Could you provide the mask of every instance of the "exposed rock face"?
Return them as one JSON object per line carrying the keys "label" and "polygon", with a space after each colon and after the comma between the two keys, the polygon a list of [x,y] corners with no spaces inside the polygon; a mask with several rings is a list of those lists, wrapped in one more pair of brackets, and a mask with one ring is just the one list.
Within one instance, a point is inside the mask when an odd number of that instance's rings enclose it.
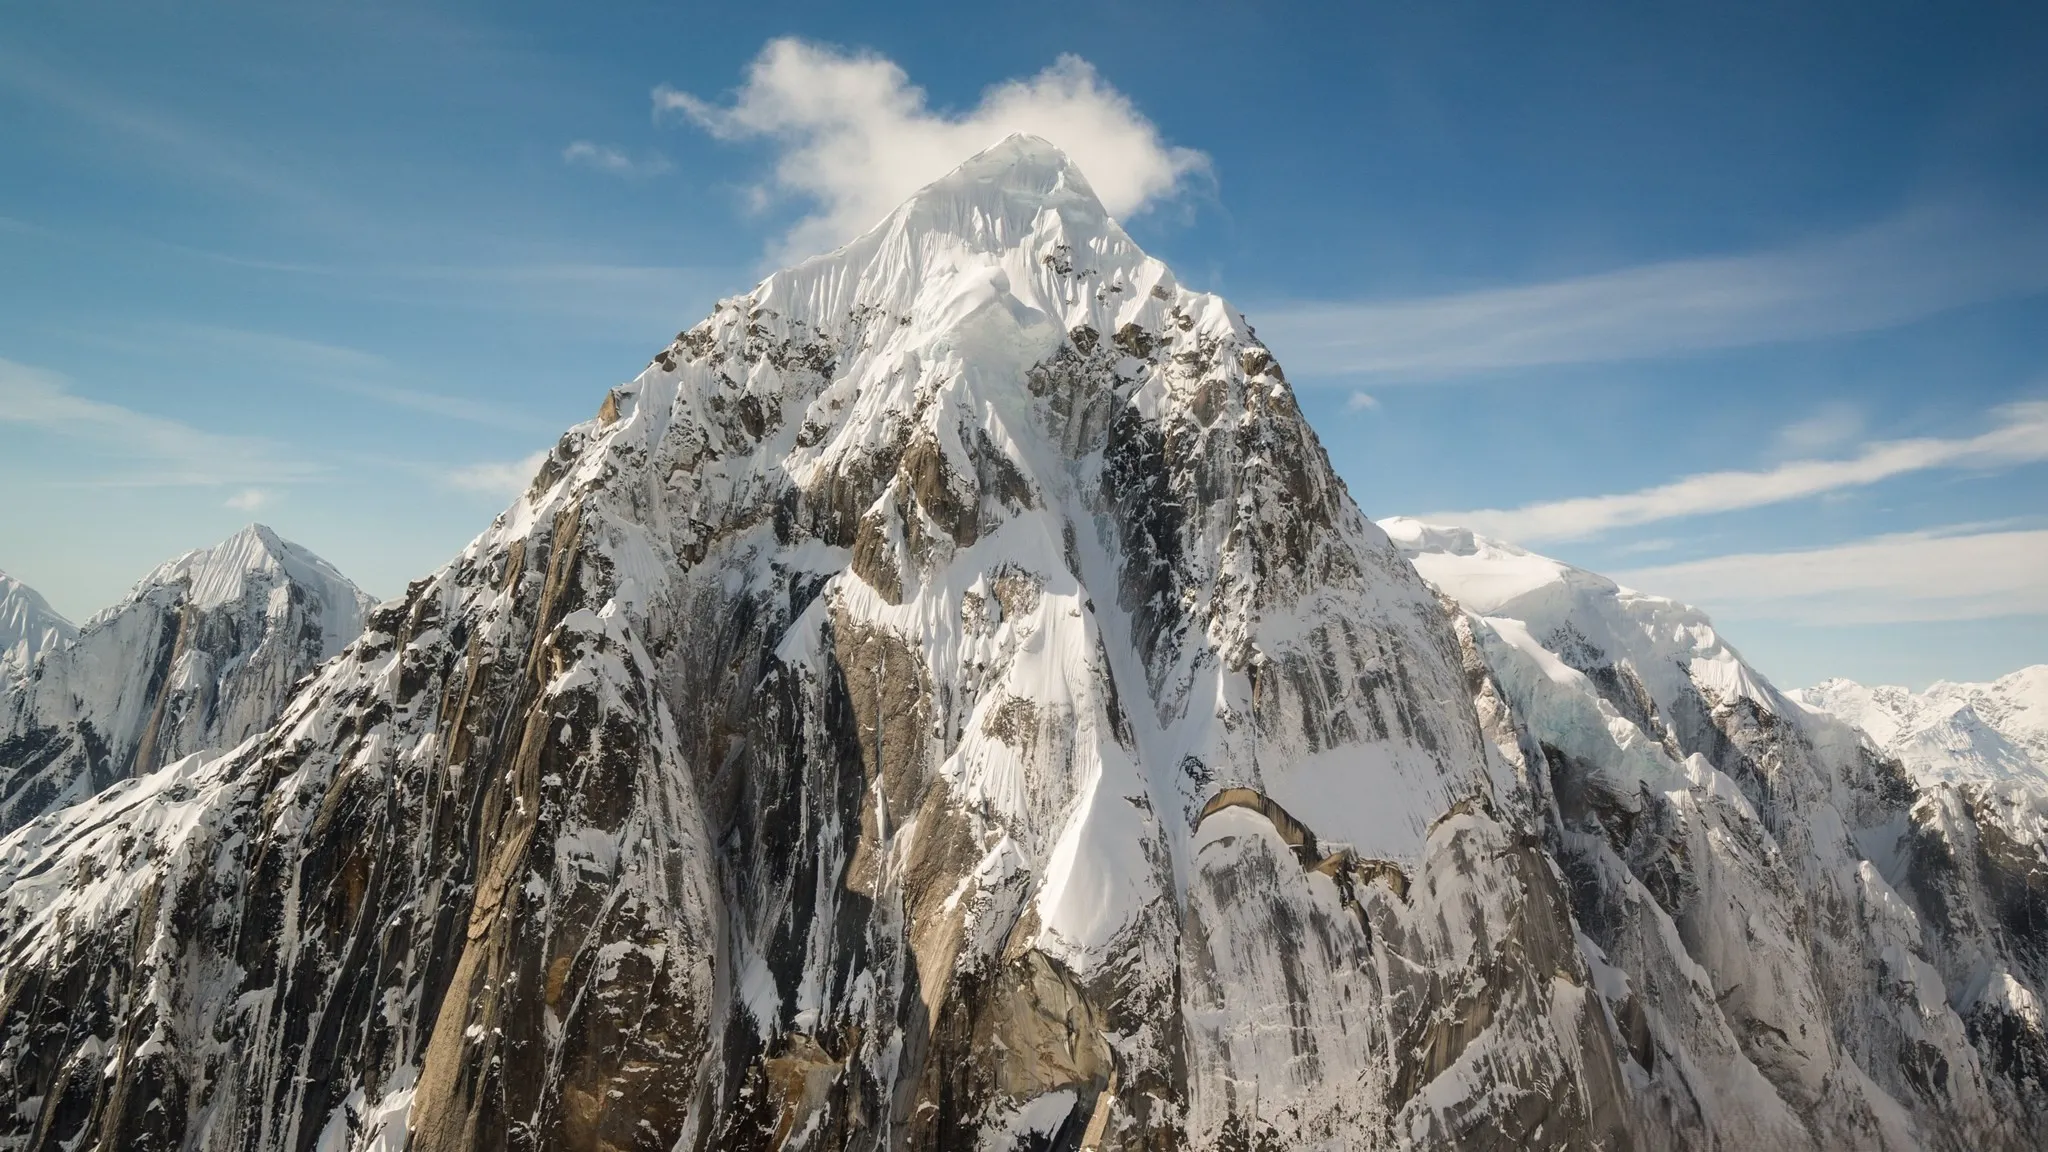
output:
{"label": "exposed rock face", "polygon": [[1916,795],[1906,815],[1872,839],[1872,857],[1883,861],[1925,912],[1929,953],[1949,984],[1951,1001],[1996,1073],[2028,1090],[2035,1123],[2048,1106],[2048,1026],[2042,1002],[2048,976],[2048,666],[2035,665],[1984,684],[1939,682],[1918,695],[1896,687],[1868,687],[1836,679],[1790,695],[1862,728],[1882,754],[1897,758],[1914,782]]}
{"label": "exposed rock face", "polygon": [[182,761],[23,828],[1,844],[0,1125],[12,1146],[369,1147],[763,1148],[1619,1147],[1629,1115],[1613,1027],[1574,938],[1562,879],[1528,831],[1537,784],[1478,720],[1449,615],[1337,483],[1271,357],[1222,300],[1183,289],[1109,220],[1078,174],[1043,143],[1017,138],[972,161],[846,249],[772,277],[679,338],[554,449],[529,492],[459,558],[384,608],[263,737],[221,757]]}
{"label": "exposed rock face", "polygon": [[362,617],[373,601],[324,561],[257,524],[211,549],[196,551],[165,564],[139,582],[123,601],[93,618],[71,641],[51,647],[11,685],[0,683],[0,831],[11,830],[45,812],[82,800],[119,780],[147,773],[190,753],[231,747],[273,723],[297,682],[360,633]]}
{"label": "exposed rock face", "polygon": [[2039,995],[2048,982],[2048,867],[2040,856],[2040,809],[2022,798],[1918,780],[1852,728],[1780,694],[1725,645],[1698,611],[1460,530],[1389,520],[1384,526],[1426,577],[1459,602],[1473,655],[1498,679],[1509,721],[1540,766],[1545,841],[1569,878],[1570,900],[1596,984],[1621,1035],[1638,1140],[1652,1146],[2033,1148],[2048,1126]]}
{"label": "exposed rock face", "polygon": [[0,839],[0,1145],[25,1148],[1270,1149],[2023,1145],[2030,1099],[1986,1051],[2033,1059],[2011,1012],[1980,1039],[1953,1009],[1908,899],[1854,850],[1857,834],[1898,824],[1912,787],[1843,728],[1804,720],[1729,657],[1730,680],[1633,662],[1594,611],[1553,641],[1447,606],[1338,484],[1270,354],[1221,299],[1186,290],[1128,240],[1057,151],[1020,137],[975,158],[845,249],[773,276],[679,337],[554,448],[527,493],[454,561],[384,606],[257,739],[121,783]]}
{"label": "exposed rock face", "polygon": [[4,691],[27,673],[43,653],[68,645],[77,635],[76,626],[52,609],[35,590],[4,573],[0,573],[0,691]]}

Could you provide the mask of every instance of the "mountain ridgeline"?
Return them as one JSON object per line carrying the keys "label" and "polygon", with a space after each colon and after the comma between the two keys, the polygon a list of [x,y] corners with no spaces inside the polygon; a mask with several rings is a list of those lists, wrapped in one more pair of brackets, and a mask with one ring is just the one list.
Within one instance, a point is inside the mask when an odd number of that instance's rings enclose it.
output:
{"label": "mountain ridgeline", "polygon": [[[317,556],[261,525],[251,525],[213,548],[194,551],[159,566],[117,603],[77,629],[42,608],[57,623],[43,627],[44,642],[16,664],[13,678],[0,678],[0,833],[95,794],[117,781],[146,774],[191,753],[229,748],[273,723],[297,682],[356,637],[373,600]],[[21,603],[39,607],[41,599],[17,584]]]}
{"label": "mountain ridgeline", "polygon": [[[843,249],[775,274],[679,336],[552,449],[527,492],[449,564],[363,616],[362,631],[232,750],[173,758],[175,725],[53,776],[0,849],[0,1147],[216,1149],[1046,1149],[2032,1147],[2048,1112],[2040,1001],[2048,946],[2038,805],[2008,789],[1996,814],[1963,784],[1937,794],[1850,727],[1776,693],[1688,610],[1468,535],[1365,519],[1334,475],[1275,360],[1239,314],[1139,251],[1056,149],[1018,136],[970,160]],[[1492,563],[1520,575],[1520,600],[1462,603],[1459,574]],[[36,711],[37,748],[88,746],[82,723]]]}

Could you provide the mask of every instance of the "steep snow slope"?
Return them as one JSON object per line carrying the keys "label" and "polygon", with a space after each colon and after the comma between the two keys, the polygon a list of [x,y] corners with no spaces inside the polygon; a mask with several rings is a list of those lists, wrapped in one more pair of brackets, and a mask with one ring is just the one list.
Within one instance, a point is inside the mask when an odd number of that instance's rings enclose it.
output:
{"label": "steep snow slope", "polygon": [[69,644],[77,634],[77,627],[52,609],[35,590],[4,573],[0,573],[0,692],[25,675],[42,653]]}
{"label": "steep snow slope", "polygon": [[383,608],[266,735],[224,756],[180,761],[0,841],[0,1056],[12,1098],[0,1131],[35,1148],[97,1138],[136,1147],[741,1148],[1618,1147],[1632,1122],[1612,1027],[1576,944],[1559,876],[1530,834],[1527,761],[1480,720],[1450,616],[1337,483],[1274,362],[1237,313],[1140,252],[1055,149],[1016,137],[966,163],[847,248],[776,274],[682,335],[554,448],[528,492],[453,562]]}
{"label": "steep snow slope", "polygon": [[320,558],[254,524],[212,549],[194,551],[159,567],[139,582],[121,602],[93,617],[69,645],[56,649],[0,695],[0,830],[12,829],[46,811],[84,798],[117,780],[145,773],[195,751],[230,747],[273,723],[294,684],[357,635],[371,600]]}
{"label": "steep snow slope", "polygon": [[1919,695],[1897,686],[1867,687],[1847,679],[1833,679],[1789,695],[1807,705],[1829,713],[1865,731],[1881,749],[1900,759],[1917,778],[1931,782],[1970,783],[2015,779],[2048,789],[2048,665],[2035,665],[1983,684],[1938,682]]}
{"label": "steep snow slope", "polygon": [[1663,1127],[1642,1130],[1649,1142],[1846,1146],[2029,1146],[2044,1122],[2041,993],[2048,975],[2048,921],[2041,862],[2027,863],[2000,835],[2009,822],[1915,784],[1849,727],[1780,695],[1727,645],[1699,611],[1463,530],[1394,519],[1382,524],[1424,576],[1464,607],[1476,647],[1543,763],[1550,807],[1546,837],[1571,880],[1572,904],[1610,1010],[1630,1034],[1631,1077],[1663,1113]]}

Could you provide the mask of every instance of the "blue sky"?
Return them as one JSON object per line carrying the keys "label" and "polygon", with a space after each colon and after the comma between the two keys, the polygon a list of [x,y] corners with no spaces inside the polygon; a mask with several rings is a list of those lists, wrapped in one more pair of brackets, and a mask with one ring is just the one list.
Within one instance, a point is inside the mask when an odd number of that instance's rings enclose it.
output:
{"label": "blue sky", "polygon": [[112,4],[10,5],[0,23],[0,565],[83,619],[161,559],[261,518],[386,596],[455,553],[524,481],[519,466],[671,337],[787,254],[836,239],[932,152],[1021,118],[1078,155],[1098,187],[1116,186],[1132,234],[1191,284],[1227,294],[1278,351],[1335,463],[1368,515],[1442,515],[1708,608],[1735,644],[1784,685],[1836,674],[1919,686],[1937,678],[1983,678],[2048,657],[2048,76],[2048,10],[2036,5],[1367,5],[1341,18],[1322,6],[1088,4],[875,6]]}

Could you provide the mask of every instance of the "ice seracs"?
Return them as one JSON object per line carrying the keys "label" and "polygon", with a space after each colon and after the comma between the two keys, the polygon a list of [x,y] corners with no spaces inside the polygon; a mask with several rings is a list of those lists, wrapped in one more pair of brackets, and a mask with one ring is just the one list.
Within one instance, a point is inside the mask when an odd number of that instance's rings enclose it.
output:
{"label": "ice seracs", "polygon": [[143,774],[193,752],[231,747],[274,721],[294,684],[358,634],[371,599],[317,555],[253,524],[220,544],[169,561],[139,581],[121,601],[93,617],[67,644],[52,648],[0,695],[0,830],[10,829],[54,808],[83,799],[118,780]]}

